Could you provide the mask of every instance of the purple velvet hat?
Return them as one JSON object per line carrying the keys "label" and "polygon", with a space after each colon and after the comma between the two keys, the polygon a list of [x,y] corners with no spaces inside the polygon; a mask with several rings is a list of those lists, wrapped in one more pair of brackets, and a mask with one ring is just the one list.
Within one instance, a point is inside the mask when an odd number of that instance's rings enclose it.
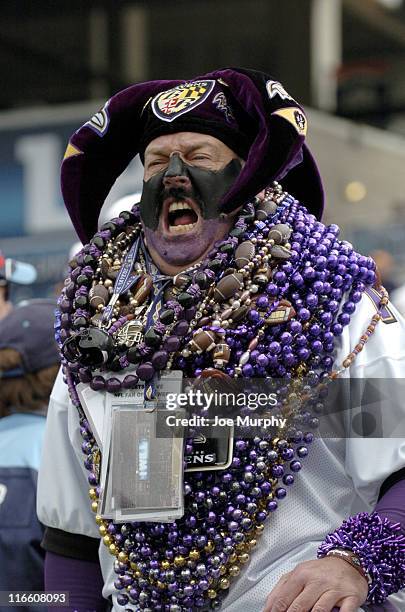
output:
{"label": "purple velvet hat", "polygon": [[303,110],[278,81],[261,72],[244,69],[222,69],[185,81],[152,81],[134,85],[113,96],[102,109],[73,134],[64,156],[61,179],[64,201],[78,235],[85,244],[97,230],[97,221],[102,206],[114,182],[138,153],[142,156],[147,144],[155,138],[164,134],[186,131],[205,133],[216,137],[245,159],[246,163],[231,189],[224,196],[221,206],[223,212],[230,212],[253,197],[273,180],[282,180],[283,187],[304,204],[317,218],[321,218],[323,207],[323,189],[316,163],[304,142],[307,128],[307,120]]}

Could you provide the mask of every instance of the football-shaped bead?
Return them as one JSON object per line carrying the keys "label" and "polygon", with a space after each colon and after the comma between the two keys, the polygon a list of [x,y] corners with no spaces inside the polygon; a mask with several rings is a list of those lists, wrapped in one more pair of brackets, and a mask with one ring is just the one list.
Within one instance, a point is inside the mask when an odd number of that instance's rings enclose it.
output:
{"label": "football-shaped bead", "polygon": [[222,278],[218,283],[214,291],[214,299],[219,302],[225,301],[233,296],[238,291],[243,290],[243,276],[238,273],[233,273],[229,275]]}
{"label": "football-shaped bead", "polygon": [[105,306],[109,299],[109,293],[107,288],[104,285],[98,284],[91,288],[89,292],[90,306],[95,309],[100,305]]}
{"label": "football-shaped bead", "polygon": [[133,294],[133,299],[137,301],[138,304],[142,304],[148,296],[151,290],[153,285],[153,281],[151,276],[145,273],[138,282],[136,286],[134,296]]}
{"label": "football-shaped bead", "polygon": [[291,227],[286,224],[278,224],[273,226],[268,235],[269,239],[274,240],[275,244],[280,244],[287,241],[291,235],[292,231]]}
{"label": "football-shaped bead", "polygon": [[270,253],[273,258],[278,259],[282,261],[286,261],[290,258],[292,254],[290,250],[285,247],[281,245],[275,245],[271,248]]}
{"label": "football-shaped bead", "polygon": [[222,366],[228,363],[231,355],[230,347],[225,343],[221,343],[216,346],[213,351],[213,357],[214,363],[217,367]]}
{"label": "football-shaped bead", "polygon": [[252,242],[248,241],[244,241],[244,242],[240,244],[236,250],[235,255],[235,263],[238,269],[242,268],[252,260],[254,256],[255,252],[255,248]]}
{"label": "football-shaped bead", "polygon": [[216,343],[216,335],[212,332],[208,330],[198,330],[195,334],[190,342],[189,347],[192,352],[196,352],[199,354],[205,351],[210,351],[215,347]]}
{"label": "football-shaped bead", "polygon": [[259,205],[256,211],[256,218],[261,221],[263,221],[267,219],[267,217],[275,213],[277,209],[277,206],[275,202],[271,201],[262,201]]}

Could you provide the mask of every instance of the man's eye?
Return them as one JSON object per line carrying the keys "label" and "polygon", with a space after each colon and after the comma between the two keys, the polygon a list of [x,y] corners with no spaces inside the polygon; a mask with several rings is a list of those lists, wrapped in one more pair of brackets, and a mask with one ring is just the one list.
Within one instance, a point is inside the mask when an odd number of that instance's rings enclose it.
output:
{"label": "man's eye", "polygon": [[193,161],[206,160],[207,160],[208,162],[209,158],[207,155],[201,154],[197,154],[195,155],[194,155],[190,158],[192,162]]}
{"label": "man's eye", "polygon": [[162,160],[155,160],[148,163],[148,168],[155,168],[161,166],[163,166],[165,162]]}

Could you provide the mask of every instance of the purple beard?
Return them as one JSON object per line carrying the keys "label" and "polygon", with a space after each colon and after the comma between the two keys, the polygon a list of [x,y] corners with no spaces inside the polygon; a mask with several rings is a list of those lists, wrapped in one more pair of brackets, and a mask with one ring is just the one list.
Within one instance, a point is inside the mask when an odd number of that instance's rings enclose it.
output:
{"label": "purple beard", "polygon": [[195,231],[187,235],[174,235],[171,237],[164,235],[160,228],[154,231],[147,227],[144,227],[145,236],[148,246],[154,248],[163,260],[172,265],[190,265],[202,257],[205,253],[215,242],[223,237],[229,227],[229,222],[218,218],[212,219],[201,219],[202,226],[200,232],[196,235]]}

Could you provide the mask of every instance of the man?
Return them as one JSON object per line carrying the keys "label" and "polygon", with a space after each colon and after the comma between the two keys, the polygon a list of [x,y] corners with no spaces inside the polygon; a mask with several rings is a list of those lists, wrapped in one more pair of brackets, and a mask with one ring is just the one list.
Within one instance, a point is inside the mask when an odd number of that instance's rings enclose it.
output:
{"label": "man", "polygon": [[32,284],[36,279],[37,274],[35,268],[30,264],[19,262],[10,258],[5,258],[0,250],[0,320],[8,315],[12,309],[12,304],[9,298],[10,287],[10,283],[23,284]]}
{"label": "man", "polygon": [[[39,517],[49,528],[44,543],[59,579],[47,581],[47,588],[63,589],[63,576],[76,576],[72,600],[90,584],[77,576],[75,557],[92,561],[93,538],[104,537],[99,555],[105,583],[103,595],[112,598],[114,609],[178,611],[195,609],[329,611],[338,606],[344,612],[359,610],[366,600],[380,603],[403,586],[403,540],[397,518],[405,524],[396,495],[402,492],[404,446],[400,439],[368,440],[351,437],[351,414],[344,414],[347,439],[316,438],[301,473],[296,477],[314,435],[296,430],[284,441],[264,431],[252,438],[238,436],[222,468],[184,472],[184,490],[176,489],[174,452],[166,440],[167,460],[157,459],[165,477],[156,474],[146,489],[141,481],[148,480],[149,455],[156,446],[153,436],[146,438],[139,426],[125,428],[119,419],[148,418],[148,403],[156,398],[159,382],[171,370],[204,380],[207,375],[225,383],[256,378],[295,380],[306,375],[316,389],[323,380],[336,378],[401,377],[404,368],[403,325],[388,308],[384,289],[376,290],[374,264],[337,239],[338,227],[320,224],[323,202],[322,188],[314,161],[305,144],[306,120],[303,110],[278,82],[259,72],[227,69],[188,81],[140,83],[118,94],[71,138],[62,168],[62,186],[66,204],[81,241],[91,243],[78,255],[60,302],[60,317],[57,328],[72,405],[60,377],[53,394],[48,424],[48,436],[39,483]],[[140,205],[105,224],[93,239],[98,213],[113,182],[137,152],[145,162],[144,185]],[[99,532],[86,505],[85,479],[74,453],[80,457],[80,426],[92,504]],[[125,395],[140,384],[144,394],[136,411],[125,411]],[[195,437],[185,443],[186,462],[194,461],[200,441]],[[401,413],[384,414],[383,429],[392,431]],[[111,439],[109,468],[99,464],[101,446],[104,453]],[[107,417],[107,427],[97,425],[96,403]],[[287,386],[277,390],[281,402],[293,401]],[[115,473],[117,447],[125,459]],[[380,493],[379,514],[363,514],[374,510]],[[131,504],[131,521],[121,523]],[[58,483],[57,473],[66,475],[67,483]],[[133,486],[144,493],[131,498]],[[396,578],[384,578],[385,570]]]}

